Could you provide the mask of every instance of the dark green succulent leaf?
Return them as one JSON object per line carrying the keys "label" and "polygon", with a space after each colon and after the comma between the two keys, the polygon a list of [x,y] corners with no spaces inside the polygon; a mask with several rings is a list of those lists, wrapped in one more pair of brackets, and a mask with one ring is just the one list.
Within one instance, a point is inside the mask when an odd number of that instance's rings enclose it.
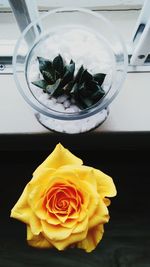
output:
{"label": "dark green succulent leaf", "polygon": [[87,90],[92,91],[92,92],[96,90],[97,90],[98,82],[93,80],[89,80],[85,82]]}
{"label": "dark green succulent leaf", "polygon": [[106,74],[102,73],[98,73],[93,75],[94,80],[96,80],[100,86],[101,86],[104,81]]}
{"label": "dark green succulent leaf", "polygon": [[50,73],[49,71],[44,71],[43,69],[42,73],[44,80],[51,84],[55,83],[55,78],[54,73]]}
{"label": "dark green succulent leaf", "polygon": [[91,74],[85,69],[82,74],[81,81],[82,82],[87,82],[93,80],[93,78],[92,74]]}
{"label": "dark green succulent leaf", "polygon": [[66,66],[66,70],[73,74],[74,74],[75,68],[75,64],[73,60],[71,60],[69,65]]}
{"label": "dark green succulent leaf", "polygon": [[64,63],[63,59],[60,54],[58,56],[54,58],[53,63],[53,67],[54,69],[57,73],[57,78],[59,78],[63,76],[64,70]]}
{"label": "dark green succulent leaf", "polygon": [[70,95],[73,96],[77,96],[78,94],[78,89],[79,85],[76,83],[75,83],[72,88],[70,92]]}
{"label": "dark green succulent leaf", "polygon": [[86,107],[87,108],[91,107],[93,104],[93,103],[92,99],[88,98],[89,97],[85,97],[83,98],[82,99],[82,100]]}
{"label": "dark green succulent leaf", "polygon": [[36,86],[37,86],[45,91],[48,84],[45,80],[38,80],[31,83],[34,84]]}
{"label": "dark green succulent leaf", "polygon": [[70,94],[71,91],[73,87],[74,83],[74,81],[70,81],[65,87],[64,89],[66,94]]}
{"label": "dark green succulent leaf", "polygon": [[79,88],[80,94],[84,97],[89,97],[89,99],[92,93],[91,94],[91,90],[88,89],[84,83],[84,87],[83,85]]}
{"label": "dark green succulent leaf", "polygon": [[75,63],[74,62],[66,66],[65,67],[65,72],[63,77],[61,81],[61,86],[63,86],[63,87],[73,79],[75,67]]}
{"label": "dark green succulent leaf", "polygon": [[78,106],[82,109],[90,108],[93,104],[93,100],[87,97],[84,97],[80,95],[78,98],[77,100],[76,98],[76,102]]}
{"label": "dark green succulent leaf", "polygon": [[37,86],[42,89],[46,89],[46,86],[49,84],[44,80],[37,80],[39,81],[35,81],[31,83]]}
{"label": "dark green succulent leaf", "polygon": [[46,92],[52,96],[56,95],[55,94],[55,90],[56,92],[59,88],[60,83],[61,79],[58,79],[54,84],[50,85],[49,84],[46,88]]}
{"label": "dark green succulent leaf", "polygon": [[77,72],[75,77],[74,80],[75,82],[80,83],[81,82],[81,78],[84,71],[83,65],[82,65]]}
{"label": "dark green succulent leaf", "polygon": [[70,63],[71,64],[75,63],[74,62],[71,58]]}
{"label": "dark green succulent leaf", "polygon": [[60,78],[61,78],[60,73],[59,74],[56,70],[55,73],[55,81]]}
{"label": "dark green succulent leaf", "polygon": [[42,74],[42,71],[47,71],[52,69],[52,62],[49,60],[42,57],[37,57],[39,62],[39,69]]}
{"label": "dark green succulent leaf", "polygon": [[105,94],[104,90],[99,86],[98,87],[98,88],[96,92],[95,92],[91,95],[91,99],[93,99],[95,103],[96,102],[99,101]]}

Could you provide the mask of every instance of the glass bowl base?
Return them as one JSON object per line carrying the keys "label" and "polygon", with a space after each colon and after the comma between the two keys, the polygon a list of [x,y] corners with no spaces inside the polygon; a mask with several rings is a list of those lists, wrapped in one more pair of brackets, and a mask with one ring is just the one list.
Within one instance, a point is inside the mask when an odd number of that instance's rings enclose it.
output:
{"label": "glass bowl base", "polygon": [[109,114],[109,110],[110,109],[106,108],[101,111],[100,112],[86,118],[84,118],[76,120],[62,120],[49,117],[46,116],[40,113],[36,113],[35,115],[40,124],[41,124],[46,128],[52,131],[60,133],[72,134],[76,134],[88,132],[95,129],[96,128],[102,124],[107,118]]}

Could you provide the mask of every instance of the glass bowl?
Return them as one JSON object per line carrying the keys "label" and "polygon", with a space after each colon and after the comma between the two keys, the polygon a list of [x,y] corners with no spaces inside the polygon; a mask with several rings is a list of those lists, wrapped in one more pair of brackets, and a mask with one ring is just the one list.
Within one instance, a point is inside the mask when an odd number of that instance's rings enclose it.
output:
{"label": "glass bowl", "polygon": [[[42,125],[51,130],[62,133],[75,134],[89,131],[97,127],[104,122],[108,115],[109,111],[109,105],[117,95],[125,79],[127,71],[127,55],[125,46],[123,41],[119,34],[108,19],[96,12],[81,8],[68,8],[55,9],[39,17],[39,19],[28,25],[21,35],[16,45],[13,58],[14,77],[18,88],[24,98],[35,111],[35,116]],[[78,68],[82,65],[92,74],[101,72],[107,74],[102,86],[105,94],[98,102],[91,107],[83,110],[76,110],[73,102],[70,109],[66,110],[61,103],[57,103],[55,99],[50,100],[48,95],[39,88],[31,83],[40,77],[39,68],[37,57],[49,58],[51,60],[60,53],[68,63],[72,58]]]}

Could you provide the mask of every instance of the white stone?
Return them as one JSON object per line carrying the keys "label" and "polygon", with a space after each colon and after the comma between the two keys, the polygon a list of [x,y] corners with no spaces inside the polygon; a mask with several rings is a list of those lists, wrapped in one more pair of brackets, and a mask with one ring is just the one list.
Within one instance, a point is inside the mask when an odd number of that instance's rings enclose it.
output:
{"label": "white stone", "polygon": [[64,104],[59,103],[56,103],[55,106],[55,110],[60,112],[64,112],[65,110],[65,109],[63,105]]}
{"label": "white stone", "polygon": [[76,105],[72,104],[70,107],[70,109],[71,109],[75,112],[79,112],[80,110],[80,108]]}
{"label": "white stone", "polygon": [[64,111],[67,113],[75,113],[74,109],[69,107],[70,108],[68,108]]}
{"label": "white stone", "polygon": [[53,104],[56,104],[57,100],[56,98],[52,97],[51,99],[53,102]]}
{"label": "white stone", "polygon": [[70,107],[71,103],[69,100],[67,100],[63,103],[64,107],[65,109],[66,107],[66,110]]}
{"label": "white stone", "polygon": [[50,100],[52,99],[48,99],[45,103],[48,108],[55,109],[56,104],[52,102],[54,101]]}
{"label": "white stone", "polygon": [[59,103],[63,103],[67,100],[69,96],[64,94],[65,95],[62,95],[56,98],[58,99],[56,100],[58,104]]}
{"label": "white stone", "polygon": [[[46,101],[49,99],[49,95],[46,93],[42,93],[39,98],[39,102],[40,100],[42,103],[46,103],[44,102]],[[40,89],[39,88],[39,90],[40,90]]]}

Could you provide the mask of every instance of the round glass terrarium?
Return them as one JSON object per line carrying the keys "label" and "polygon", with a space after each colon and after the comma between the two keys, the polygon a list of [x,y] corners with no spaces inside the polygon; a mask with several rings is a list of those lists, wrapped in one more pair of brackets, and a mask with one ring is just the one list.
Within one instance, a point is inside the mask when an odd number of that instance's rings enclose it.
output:
{"label": "round glass terrarium", "polygon": [[[32,23],[27,27],[21,35],[16,45],[13,59],[14,75],[17,86],[24,98],[33,108],[37,119],[42,125],[51,130],[58,132],[73,134],[85,132],[89,131],[97,127],[104,122],[108,115],[108,111],[109,105],[117,95],[125,79],[127,66],[127,53],[123,42],[116,30],[107,19],[95,12],[80,8],[60,8],[48,12]],[[36,81],[42,80],[41,74],[39,68],[39,58],[50,60],[52,62],[59,54],[68,65],[71,60],[75,63],[76,68],[74,74],[76,75],[81,66],[92,75],[99,73],[105,74],[105,78],[101,86],[104,93],[100,99],[92,105],[83,109],[77,106],[75,101],[70,97],[66,96],[53,97],[44,90],[35,85]]]}

